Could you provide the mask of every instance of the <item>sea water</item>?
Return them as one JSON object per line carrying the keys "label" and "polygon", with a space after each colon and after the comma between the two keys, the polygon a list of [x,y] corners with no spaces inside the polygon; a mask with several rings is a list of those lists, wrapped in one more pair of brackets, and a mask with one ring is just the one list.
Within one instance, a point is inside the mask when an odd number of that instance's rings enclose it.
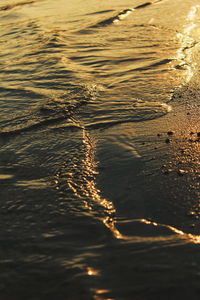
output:
{"label": "sea water", "polygon": [[102,299],[107,300],[200,299],[200,258],[199,254],[200,232],[200,171],[199,68],[200,6],[198,0],[164,0],[147,2],[139,0],[38,0],[26,1],[2,0],[0,4],[0,152],[0,267],[0,299],[5,300],[68,300],[78,300]]}

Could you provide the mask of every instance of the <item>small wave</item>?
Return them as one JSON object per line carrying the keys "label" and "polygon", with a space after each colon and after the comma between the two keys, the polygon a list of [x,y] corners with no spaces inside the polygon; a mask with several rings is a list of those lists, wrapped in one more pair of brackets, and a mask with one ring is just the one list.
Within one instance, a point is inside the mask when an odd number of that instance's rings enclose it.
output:
{"label": "small wave", "polygon": [[135,9],[139,9],[144,8],[154,3],[152,2],[146,2],[146,3],[136,6]]}
{"label": "small wave", "polygon": [[172,107],[169,104],[157,102],[150,102],[139,100],[134,100],[134,103],[128,104],[125,102],[120,103],[120,107],[119,108],[116,102],[113,106],[110,106],[106,112],[102,111],[100,115],[93,116],[94,122],[86,121],[91,119],[90,112],[84,121],[86,129],[98,129],[105,128],[124,123],[137,122],[146,121],[158,118],[163,116],[167,114],[172,111]]}
{"label": "small wave", "polygon": [[30,0],[28,1],[24,1],[11,4],[8,4],[0,7],[0,11],[4,11],[9,10],[18,6],[24,6],[22,5],[32,4],[36,2],[42,1],[44,0]]}
{"label": "small wave", "polygon": [[[152,72],[152,69],[162,67],[160,66],[164,66],[173,62],[176,59],[162,59],[160,60],[159,60],[155,62],[153,62],[145,66],[137,67],[132,70],[135,71],[142,71],[151,70]],[[144,60],[142,61],[148,60],[148,58],[140,58]],[[168,67],[167,70],[169,70]],[[161,69],[164,70],[166,69]]]}
{"label": "small wave", "polygon": [[[0,91],[2,95],[7,97],[8,96],[13,96],[11,95],[19,96],[23,98],[27,98],[27,97],[32,99],[36,99],[37,98],[41,99],[45,98],[45,95],[41,93],[41,91],[39,92],[35,90],[30,88],[20,87],[2,87],[4,86],[0,87]],[[3,71],[1,72],[0,70],[0,73],[3,73]]]}
{"label": "small wave", "polygon": [[180,65],[179,63],[179,68],[184,67],[187,72],[186,73],[186,83],[188,83],[192,78],[195,72],[196,66],[197,65],[195,61],[193,61],[193,54],[197,45],[199,45],[199,40],[195,40],[197,39],[193,36],[193,30],[198,26],[195,22],[198,16],[198,12],[200,7],[200,5],[196,5],[191,8],[187,17],[188,24],[184,28],[183,32],[176,34],[180,41],[181,45],[181,46],[177,53],[177,60],[181,61]]}
{"label": "small wave", "polygon": [[200,235],[195,235],[190,233],[186,233],[181,230],[169,225],[159,223],[145,219],[135,219],[133,220],[127,220],[116,222],[116,227],[117,229],[120,233],[121,234],[120,238],[127,240],[132,240],[132,239],[140,241],[138,242],[145,241],[158,241],[165,240],[163,241],[169,240],[173,241],[174,239],[174,235],[178,238],[187,242],[195,244],[200,244]]}
{"label": "small wave", "polygon": [[54,124],[56,122],[63,121],[66,117],[62,116],[64,117],[58,117],[41,121],[36,123],[23,125],[21,126],[8,129],[0,131],[0,137],[9,137],[11,136],[21,134],[19,133],[29,132],[36,129],[40,128],[44,126],[46,126],[50,124]]}
{"label": "small wave", "polygon": [[[21,124],[17,125],[13,124],[13,126],[11,125],[7,126],[2,130],[0,132],[0,137],[8,137],[26,132],[28,132],[39,129],[45,127],[49,125],[53,125],[62,121],[65,120],[72,118],[73,115],[81,105],[85,104],[85,102],[84,101],[80,102],[75,105],[61,106],[54,107],[54,108],[49,105],[44,106],[40,107],[38,111],[37,110],[33,116],[33,112],[31,118],[29,117],[30,113],[24,116],[18,116],[18,121]],[[15,119],[11,120],[11,122],[15,120],[16,118],[15,116]],[[24,118],[25,120],[25,125],[24,122]]]}
{"label": "small wave", "polygon": [[124,18],[131,13],[134,9],[132,8],[128,9],[126,9],[122,11],[116,15],[112,17],[105,20],[101,21],[94,25],[90,26],[90,28],[94,28],[107,26]]}
{"label": "small wave", "polygon": [[169,104],[165,103],[157,102],[148,102],[140,100],[138,100],[132,105],[137,108],[137,107],[141,108],[144,107],[144,109],[151,110],[151,109],[155,112],[167,113],[171,112],[172,108]]}
{"label": "small wave", "polygon": [[89,27],[89,28],[93,28],[104,27],[117,22],[124,19],[125,18],[131,13],[136,10],[137,10],[148,7],[149,6],[157,3],[163,1],[161,0],[156,0],[158,1],[147,2],[132,8],[125,9],[120,12],[112,17],[109,18],[101,21]]}
{"label": "small wave", "polygon": [[115,10],[102,10],[104,11],[99,11],[87,14],[88,15],[93,15],[102,14],[110,12],[113,12]]}
{"label": "small wave", "polygon": [[4,120],[0,123],[2,129],[0,131],[0,137],[8,137],[35,130],[67,120],[72,119],[74,114],[76,114],[80,108],[89,102],[94,96],[96,92],[97,86],[89,85],[88,86],[82,85],[75,85],[70,88],[68,92],[59,98],[53,99],[47,103],[28,110],[21,113],[15,115],[12,119]]}

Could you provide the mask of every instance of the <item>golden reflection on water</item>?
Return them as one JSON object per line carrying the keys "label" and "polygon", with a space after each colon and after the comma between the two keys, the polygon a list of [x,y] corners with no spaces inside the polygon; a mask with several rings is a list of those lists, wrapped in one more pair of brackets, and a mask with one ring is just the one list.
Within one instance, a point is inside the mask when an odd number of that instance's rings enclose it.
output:
{"label": "golden reflection on water", "polygon": [[14,177],[14,175],[10,174],[0,174],[0,180],[5,180],[10,179]]}
{"label": "golden reflection on water", "polygon": [[181,236],[189,242],[196,244],[200,244],[200,235],[194,235],[189,233],[189,234],[186,233],[181,230],[178,229],[172,226],[168,225],[160,224],[155,222],[151,222],[151,221],[145,219],[141,219],[140,221],[146,224],[150,224],[154,226],[159,226],[164,227]]}
{"label": "golden reflection on water", "polygon": [[185,67],[187,71],[186,79],[186,83],[188,83],[192,78],[194,74],[194,72],[195,64],[193,63],[191,58],[192,54],[191,48],[195,46],[195,42],[191,35],[192,30],[197,26],[195,22],[195,21],[197,14],[198,9],[200,6],[198,5],[194,5],[196,6],[193,6],[189,13],[187,17],[187,21],[189,21],[189,23],[184,29],[182,33],[178,33],[177,36],[181,42],[181,46],[178,50],[177,55],[177,59],[181,61],[182,62],[180,65]]}
{"label": "golden reflection on water", "polygon": [[101,271],[93,268],[94,267],[87,267],[87,274],[90,276],[97,276],[101,274]]}
{"label": "golden reflection on water", "polygon": [[[87,180],[86,179],[86,184],[84,188],[86,189],[85,193],[89,196],[90,196],[91,200],[95,202],[102,207],[104,211],[104,215],[102,219],[103,224],[108,228],[110,229],[110,230],[116,238],[123,238],[123,237],[116,227],[115,225],[116,221],[115,222],[114,216],[116,212],[115,208],[112,202],[104,198],[100,195],[100,190],[96,187],[95,177],[91,177],[91,179]],[[99,173],[96,170],[97,166],[97,162],[95,160],[96,140],[92,139],[89,133],[89,132],[84,129],[83,132],[83,140],[86,147],[85,159],[84,163],[85,169],[87,174],[91,174],[94,175]],[[85,201],[85,207],[90,210],[94,209],[93,208],[89,201]]]}
{"label": "golden reflection on water", "polygon": [[94,292],[99,295],[100,295],[110,292],[109,290],[105,289],[99,289]]}
{"label": "golden reflection on water", "polygon": [[94,299],[97,300],[116,300],[113,298],[108,297],[105,295],[109,293],[112,291],[105,289],[97,289],[95,290],[94,291]]}

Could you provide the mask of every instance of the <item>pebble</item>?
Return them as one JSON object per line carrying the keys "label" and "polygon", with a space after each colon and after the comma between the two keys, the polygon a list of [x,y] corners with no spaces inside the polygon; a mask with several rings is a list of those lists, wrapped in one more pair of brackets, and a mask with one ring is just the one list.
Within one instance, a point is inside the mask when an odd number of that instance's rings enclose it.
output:
{"label": "pebble", "polygon": [[167,134],[171,136],[172,135],[174,135],[174,132],[172,131],[168,131]]}

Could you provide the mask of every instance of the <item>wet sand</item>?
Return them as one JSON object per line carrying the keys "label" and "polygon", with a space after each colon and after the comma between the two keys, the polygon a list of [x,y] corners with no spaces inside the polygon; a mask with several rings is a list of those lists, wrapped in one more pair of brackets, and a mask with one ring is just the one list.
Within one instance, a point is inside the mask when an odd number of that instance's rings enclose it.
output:
{"label": "wet sand", "polygon": [[[141,123],[123,124],[117,126],[100,133],[99,151],[97,147],[97,154],[102,168],[98,180],[100,188],[104,196],[109,198],[114,204],[118,215],[125,218],[129,219],[133,218],[149,220],[174,227],[187,233],[199,235],[199,226],[200,219],[199,215],[200,193],[199,183],[200,173],[200,163],[199,159],[200,147],[200,141],[199,134],[200,128],[198,94],[198,90],[191,89],[192,84],[181,88],[175,92],[170,103],[172,106],[172,112],[161,118]],[[123,143],[126,137],[130,144]],[[103,156],[101,154],[101,146],[102,148]]]}

